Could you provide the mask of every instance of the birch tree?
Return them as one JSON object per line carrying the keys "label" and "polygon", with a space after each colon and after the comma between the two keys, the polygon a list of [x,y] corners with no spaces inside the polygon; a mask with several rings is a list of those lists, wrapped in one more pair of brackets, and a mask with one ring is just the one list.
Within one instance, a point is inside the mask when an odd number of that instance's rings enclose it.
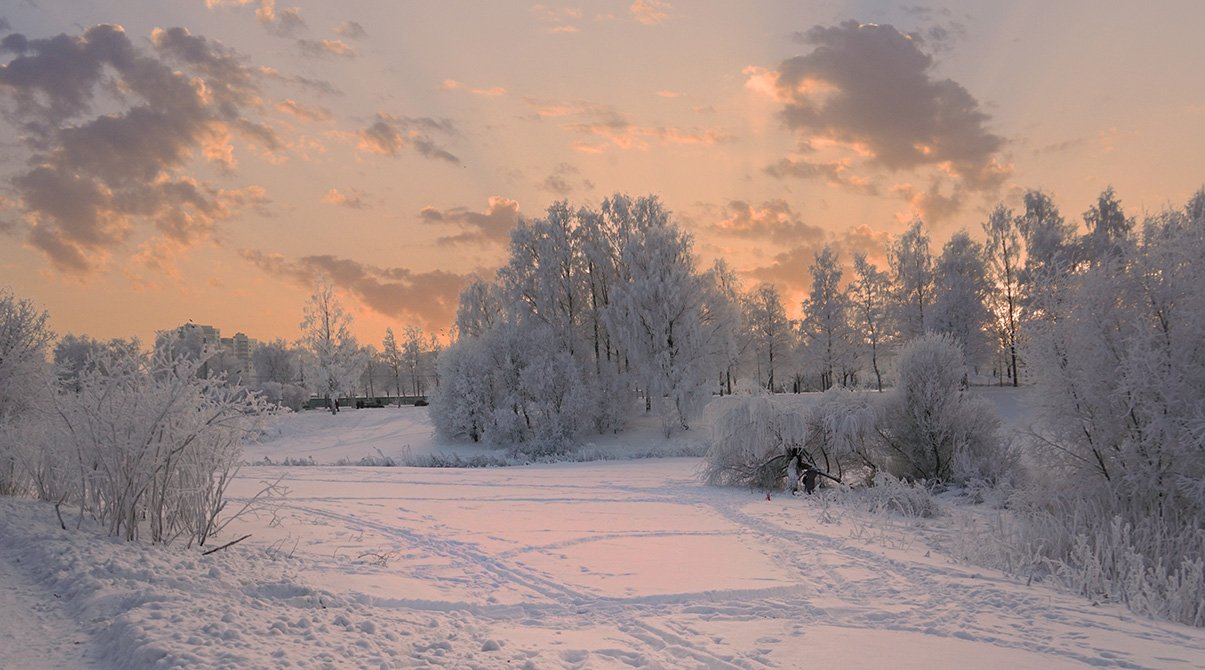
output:
{"label": "birch tree", "polygon": [[778,289],[772,284],[763,284],[751,292],[745,299],[745,320],[747,324],[751,355],[755,358],[757,379],[772,393],[776,391],[779,381],[776,377],[776,369],[782,366],[792,349],[793,339],[790,322],[787,317]]}
{"label": "birch tree", "polygon": [[905,342],[923,334],[927,328],[926,311],[932,301],[932,258],[929,246],[929,237],[923,232],[923,223],[917,219],[903,235],[888,246],[888,257],[894,293],[893,315],[901,340]]}
{"label": "birch tree", "polygon": [[311,391],[326,399],[332,414],[337,413],[339,397],[353,392],[364,368],[364,360],[355,338],[350,332],[352,317],[343,307],[329,278],[321,277],[304,307],[300,328],[302,332],[300,344],[307,353],[305,380]]}
{"label": "birch tree", "polygon": [[[801,327],[807,348],[819,367],[821,390],[827,390],[837,383],[834,373],[850,366],[851,338],[846,297],[840,285],[842,274],[837,255],[828,244],[815,257],[809,272],[812,280],[810,297],[802,304],[804,318]],[[849,381],[842,379],[843,385]]]}
{"label": "birch tree", "polygon": [[882,374],[880,366],[880,350],[890,337],[887,316],[890,286],[889,278],[874,265],[868,262],[865,254],[859,252],[854,255],[854,269],[856,277],[849,287],[849,299],[855,316],[853,320],[854,329],[863,346],[869,355],[871,368],[875,375],[876,388],[880,393],[883,389]]}
{"label": "birch tree", "polygon": [[985,248],[990,263],[991,279],[996,288],[991,292],[1007,362],[1007,376],[1013,386],[1019,385],[1018,364],[1018,341],[1020,326],[1020,265],[1021,253],[1019,227],[1020,219],[1009,209],[1001,205],[995,208],[983,226],[987,236]]}

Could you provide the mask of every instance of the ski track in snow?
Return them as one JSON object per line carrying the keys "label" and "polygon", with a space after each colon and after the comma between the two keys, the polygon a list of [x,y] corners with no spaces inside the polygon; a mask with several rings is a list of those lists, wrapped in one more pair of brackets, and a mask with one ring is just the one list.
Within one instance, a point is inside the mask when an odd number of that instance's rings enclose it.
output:
{"label": "ski track in snow", "polygon": [[[809,627],[834,627],[862,631],[888,631],[955,640],[1036,655],[1046,667],[1088,665],[1103,667],[1191,667],[1204,658],[1201,634],[1177,634],[1113,608],[1093,608],[1089,603],[1042,588],[1025,588],[991,572],[939,561],[917,562],[886,555],[875,547],[795,522],[818,512],[814,499],[787,498],[769,502],[747,492],[706,487],[672,473],[657,485],[631,486],[604,480],[597,483],[522,481],[517,469],[474,471],[473,481],[455,486],[400,470],[385,470],[373,478],[413,492],[399,497],[295,498],[289,508],[310,520],[333,524],[346,536],[373,534],[409,551],[446,560],[439,568],[464,571],[467,597],[509,586],[527,591],[521,604],[489,604],[469,597],[458,601],[363,596],[364,602],[378,607],[464,613],[481,630],[510,625],[567,630],[608,630],[621,637],[621,653],[600,648],[557,658],[553,663],[567,667],[616,662],[629,666],[735,668],[791,667],[782,660],[803,652]],[[563,549],[600,543],[683,537],[743,539],[790,575],[790,583],[759,589],[724,589],[632,596],[607,595],[531,565],[527,557],[556,558]],[[622,503],[672,505],[730,525],[726,530],[591,532],[575,537],[494,552],[475,542],[449,537],[445,524],[432,517],[406,518],[415,504],[485,504],[504,520],[510,507],[534,502],[586,508]],[[742,649],[709,630],[722,630],[725,622],[779,621],[783,635],[763,638],[753,649]],[[1170,650],[1166,657],[1144,659],[1107,643],[1119,620],[1128,623],[1129,634]],[[351,503],[389,503],[397,519],[382,521],[378,512],[346,511]],[[621,466],[568,466],[588,470],[641,467],[628,463]],[[316,481],[333,482],[328,473],[313,472]],[[560,465],[567,479],[578,479]],[[505,535],[505,520],[495,533]],[[433,571],[423,578],[442,579]],[[489,481],[491,473],[506,481]],[[444,488],[446,495],[429,495]]]}

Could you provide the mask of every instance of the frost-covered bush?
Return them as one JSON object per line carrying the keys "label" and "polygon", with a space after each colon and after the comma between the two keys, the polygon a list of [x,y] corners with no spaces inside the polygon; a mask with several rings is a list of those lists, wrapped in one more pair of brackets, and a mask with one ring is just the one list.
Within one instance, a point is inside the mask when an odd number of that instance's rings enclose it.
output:
{"label": "frost-covered bush", "polygon": [[885,396],[879,427],[885,457],[884,468],[899,478],[937,482],[964,482],[970,478],[1005,477],[1010,466],[1010,457],[1006,456],[998,432],[999,420],[989,402],[969,393],[966,383],[966,370],[960,347],[947,335],[930,333],[917,338],[902,349],[897,360],[898,384]]}
{"label": "frost-covered bush", "polygon": [[873,513],[887,512],[910,518],[931,518],[939,515],[939,508],[930,491],[923,482],[910,482],[897,479],[887,473],[879,473],[875,478],[873,486],[848,492],[843,498],[844,503],[865,509]]}
{"label": "frost-covered bush", "polygon": [[839,480],[852,467],[864,466],[874,461],[877,444],[874,401],[871,395],[835,388],[824,393],[813,405],[805,406],[766,394],[725,398],[713,426],[712,445],[705,456],[704,477],[711,484],[776,488],[781,484],[796,453],[802,461]]}
{"label": "frost-covered bush", "polygon": [[197,376],[198,361],[109,351],[92,360],[79,374],[77,390],[60,392],[54,399],[55,419],[45,421],[25,433],[36,453],[47,455],[52,468],[39,492],[43,497],[75,503],[81,514],[94,517],[113,534],[132,540],[147,534],[153,543],[168,543],[181,538],[200,544],[221,529],[226,505],[225,492],[241,461],[243,438],[259,433],[268,408],[260,395],[219,378]]}
{"label": "frost-covered bush", "polygon": [[269,404],[290,409],[294,411],[301,411],[309,395],[305,388],[295,384],[272,381],[259,383],[259,390]]}
{"label": "frost-covered bush", "polygon": [[432,395],[432,416],[437,432],[445,438],[467,438],[528,455],[546,455],[568,451],[583,431],[594,423],[592,416],[594,391],[586,386],[578,363],[565,351],[556,351],[549,331],[538,327],[522,329],[508,322],[496,325],[477,337],[462,338],[443,352],[438,363],[442,383]]}
{"label": "frost-covered bush", "polygon": [[834,387],[823,393],[819,402],[808,412],[806,421],[807,437],[804,446],[805,459],[815,466],[841,479],[850,466],[868,468],[873,472],[879,461],[880,441],[877,431],[877,396],[853,391],[840,387]]}
{"label": "frost-covered bush", "polygon": [[713,426],[713,444],[706,454],[703,476],[710,485],[747,486],[768,489],[780,487],[788,465],[786,456],[789,450],[802,448],[807,436],[806,418],[804,413],[785,408],[768,395],[725,398],[725,405]]}

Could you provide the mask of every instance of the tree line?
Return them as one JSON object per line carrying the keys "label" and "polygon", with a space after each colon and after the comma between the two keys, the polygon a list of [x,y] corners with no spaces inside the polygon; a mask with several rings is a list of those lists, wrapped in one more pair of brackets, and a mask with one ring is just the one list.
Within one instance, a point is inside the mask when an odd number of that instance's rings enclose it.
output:
{"label": "tree line", "polygon": [[947,334],[962,350],[972,378],[1018,386],[1027,368],[1021,340],[1049,313],[1042,305],[1054,279],[1092,263],[1136,226],[1109,187],[1083,215],[1087,231],[1080,236],[1045,193],[1029,190],[1019,211],[998,205],[982,223],[983,243],[964,229],[955,233],[935,255],[923,221],[917,220],[883,249],[886,265],[880,269],[864,252],[854,253],[848,269],[836,248],[826,244],[800,272],[811,280],[799,319],[790,319],[779,288],[768,283],[745,289],[725,261],[698,269],[691,236],[679,228],[657,197],[613,196],[594,209],[555,202],[541,218],[522,221],[512,235],[508,262],[492,280],[478,280],[461,293],[454,342],[440,361],[440,377],[451,384],[439,396],[435,418],[442,433],[534,451],[562,450],[583,431],[621,430],[633,395],[662,417],[666,430],[686,429],[708,396],[761,387],[772,392],[826,390],[834,386],[883,389],[891,380],[894,356],[903,345],[925,333]]}

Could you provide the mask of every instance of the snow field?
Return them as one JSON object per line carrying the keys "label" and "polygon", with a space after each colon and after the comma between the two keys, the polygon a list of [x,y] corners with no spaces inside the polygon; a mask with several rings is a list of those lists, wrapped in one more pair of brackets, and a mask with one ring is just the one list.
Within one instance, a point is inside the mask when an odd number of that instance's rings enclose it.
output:
{"label": "snow field", "polygon": [[[210,547],[250,533],[251,538],[206,557],[193,549],[153,547],[110,539],[86,523],[80,531],[61,531],[50,505],[0,498],[0,578],[6,587],[0,641],[59,627],[41,640],[53,667],[144,668],[788,668],[835,665],[845,668],[1076,668],[1205,668],[1205,631],[1140,618],[1117,605],[1101,604],[954,561],[950,556],[975,540],[969,531],[993,512],[941,499],[943,515],[930,520],[871,514],[827,496],[798,497],[705,486],[698,479],[698,457],[467,469],[388,467],[245,467],[230,492],[246,498],[278,478],[289,494],[255,516],[238,519]],[[383,453],[473,455],[479,446],[436,444],[422,409],[295,414],[279,422],[273,439],[247,449],[249,461],[306,454],[319,464]],[[601,455],[683,447],[660,444],[655,423],[591,445]],[[50,603],[34,629],[19,620],[33,603]],[[29,657],[1,654],[0,667],[25,667]]]}
{"label": "snow field", "polygon": [[263,477],[285,475],[290,498],[276,513],[236,522],[229,539],[251,532],[253,538],[207,557],[58,530],[49,506],[5,499],[0,533],[34,578],[57,593],[100,651],[100,667],[321,667],[792,668],[840,657],[842,667],[926,667],[971,664],[984,668],[1137,667],[1199,667],[1205,656],[1205,631],[1138,619],[1123,610],[1037,587],[1025,587],[992,572],[954,564],[926,543],[949,528],[919,528],[915,519],[872,517],[807,499],[704,487],[693,478],[697,459],[654,460],[462,470],[394,468],[253,468],[236,485],[240,494],[254,493]]}

